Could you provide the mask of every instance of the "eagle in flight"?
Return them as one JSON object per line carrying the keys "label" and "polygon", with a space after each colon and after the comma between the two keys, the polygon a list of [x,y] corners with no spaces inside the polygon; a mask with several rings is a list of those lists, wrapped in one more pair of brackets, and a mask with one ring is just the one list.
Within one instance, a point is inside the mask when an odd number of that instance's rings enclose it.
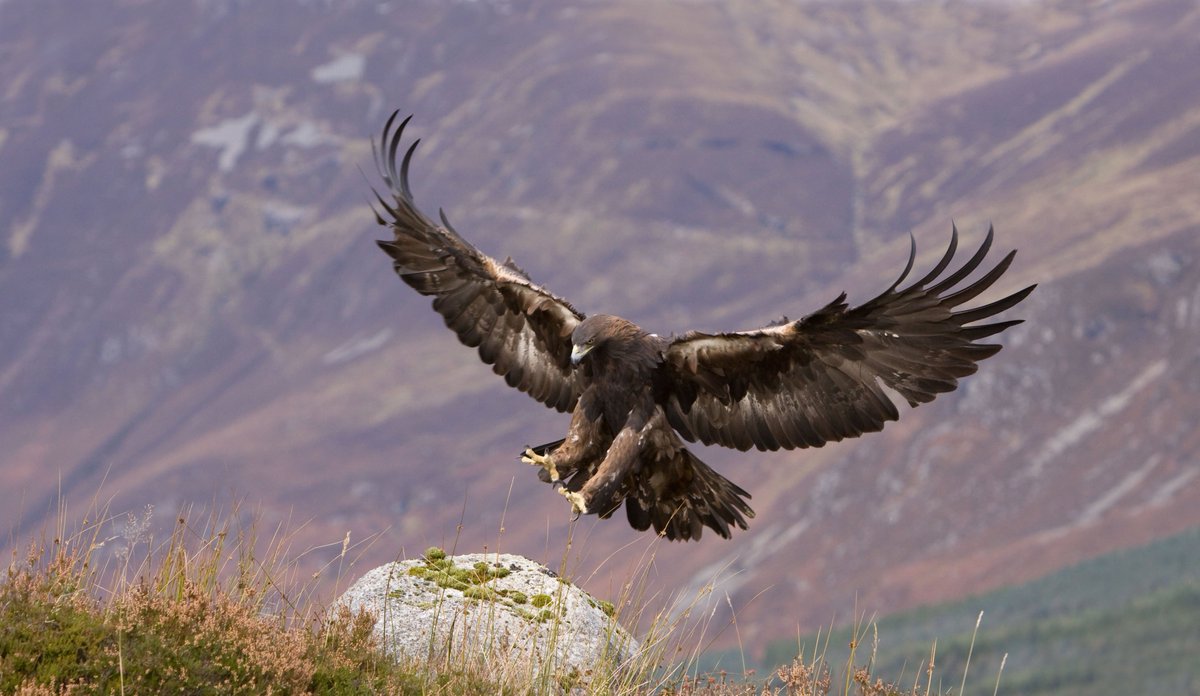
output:
{"label": "eagle in flight", "polygon": [[901,277],[880,295],[857,307],[848,307],[844,294],[806,317],[748,331],[658,336],[621,317],[601,314],[588,316],[531,280],[511,259],[499,263],[462,238],[441,211],[439,225],[417,209],[407,178],[418,140],[408,147],[397,170],[397,156],[408,117],[393,130],[398,111],[389,118],[374,152],[377,166],[390,195],[387,200],[376,191],[378,224],[390,228],[394,238],[378,242],[405,283],[428,297],[449,328],[505,381],[551,408],[572,414],[565,439],[526,449],[521,458],[567,498],[576,513],[609,517],[624,503],[629,523],[637,530],[653,529],[671,540],[699,539],[705,526],[728,539],[732,527],[745,529],[754,512],[747,502],[751,495],[712,469],[687,449],[687,442],[722,445],[744,451],[815,447],[880,430],[900,414],[885,388],[915,406],[956,388],[958,379],[976,372],[978,362],[997,353],[1001,345],[979,342],[1021,322],[1017,319],[978,324],[1024,300],[1035,285],[973,309],[957,309],[990,287],[1010,266],[1015,250],[972,283],[960,285],[981,264],[993,241],[992,230],[972,257],[956,271],[945,273],[957,249],[957,229],[942,259],[926,275],[902,288],[915,259],[915,241]]}

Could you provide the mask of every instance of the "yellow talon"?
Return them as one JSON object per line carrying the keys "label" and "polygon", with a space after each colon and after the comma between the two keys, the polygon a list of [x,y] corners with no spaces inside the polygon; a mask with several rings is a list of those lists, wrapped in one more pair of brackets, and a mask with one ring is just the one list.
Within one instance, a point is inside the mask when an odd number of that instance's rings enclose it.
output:
{"label": "yellow talon", "polygon": [[571,491],[562,487],[559,491],[571,503],[573,511],[578,514],[588,514],[585,501],[582,495],[577,492]]}
{"label": "yellow talon", "polygon": [[527,448],[520,460],[528,464],[542,467],[547,471],[551,482],[556,482],[560,480],[559,474],[553,462],[552,456],[548,455],[544,456],[536,453],[531,448]]}

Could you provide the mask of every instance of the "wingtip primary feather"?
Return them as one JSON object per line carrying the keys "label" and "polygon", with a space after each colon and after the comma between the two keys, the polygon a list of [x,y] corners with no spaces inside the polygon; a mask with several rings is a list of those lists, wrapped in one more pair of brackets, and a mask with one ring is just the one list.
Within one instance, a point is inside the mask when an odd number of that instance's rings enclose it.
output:
{"label": "wingtip primary feather", "polygon": [[[401,166],[399,178],[400,189],[405,197],[411,201],[413,198],[409,182],[409,170],[411,161],[416,150],[422,139],[417,138],[409,147],[404,156]],[[394,172],[394,158],[392,165]]]}
{"label": "wingtip primary feather", "polygon": [[381,172],[391,188],[395,189],[396,180],[395,161],[396,154],[406,126],[412,118],[411,114],[400,122],[394,133],[390,133],[392,124],[399,111],[397,110],[387,122],[381,140],[381,145],[387,148],[387,157],[384,163],[385,169]]}
{"label": "wingtip primary feather", "polygon": [[959,237],[956,224],[952,222],[952,234],[950,242],[942,257],[934,267],[923,277],[910,286],[911,289],[920,289],[929,283],[933,282],[947,267],[957,252]]}
{"label": "wingtip primary feather", "polygon": [[[982,244],[967,262],[963,266],[929,289],[930,294],[938,295],[947,291],[972,273],[982,262],[989,252],[994,240],[994,235],[990,230]],[[943,268],[942,264],[938,265]]]}
{"label": "wingtip primary feather", "polygon": [[957,312],[953,315],[962,324],[966,324],[986,318],[1011,308],[1023,300],[1036,288],[1036,284],[1027,287],[992,303],[961,312]]}
{"label": "wingtip primary feather", "polygon": [[895,292],[900,285],[907,277],[914,265],[916,253],[916,246],[915,237],[910,230],[910,253],[905,268],[896,280],[890,287],[887,292]]}
{"label": "wingtip primary feather", "polygon": [[990,270],[980,278],[966,287],[943,297],[941,302],[949,307],[955,307],[974,298],[986,290],[1005,273],[1015,257],[1016,251],[1012,250]]}
{"label": "wingtip primary feather", "polygon": [[401,111],[395,109],[386,121],[380,137],[378,145],[372,140],[372,152],[377,169],[387,185],[393,191],[397,190],[397,177],[395,167],[395,157],[405,128],[414,115],[411,114],[402,120],[393,132],[393,124]]}

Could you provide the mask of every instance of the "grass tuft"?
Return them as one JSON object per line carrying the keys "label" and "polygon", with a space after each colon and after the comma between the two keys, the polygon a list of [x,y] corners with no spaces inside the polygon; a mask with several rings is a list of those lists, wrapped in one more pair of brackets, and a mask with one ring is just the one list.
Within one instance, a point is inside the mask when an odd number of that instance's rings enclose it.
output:
{"label": "grass tuft", "polygon": [[288,579],[290,566],[280,561],[287,541],[278,535],[261,561],[255,553],[253,528],[230,534],[236,513],[220,528],[206,520],[196,529],[181,515],[166,543],[148,548],[146,558],[136,564],[131,550],[114,556],[120,564],[97,571],[96,562],[109,539],[101,539],[98,529],[113,520],[101,514],[72,536],[62,534],[48,544],[34,544],[13,558],[0,585],[0,693],[44,694],[223,693],[235,694],[286,693],[338,694],[419,693],[420,668],[392,662],[375,642],[373,616],[343,612],[328,617],[314,605],[305,610],[307,587]]}
{"label": "grass tuft", "polygon": [[[0,692],[28,695],[169,693],[412,694],[491,694],[512,691],[463,664],[453,664],[435,650],[424,660],[396,661],[376,642],[374,617],[345,610],[330,613],[312,598],[312,586],[319,573],[301,582],[289,553],[287,535],[277,531],[260,556],[255,523],[243,526],[236,511],[224,520],[211,516],[194,525],[185,513],[175,520],[169,539],[157,546],[145,538],[152,509],[140,517],[129,516],[125,549],[97,565],[111,539],[100,538],[99,528],[114,521],[106,515],[91,515],[74,535],[61,532],[49,543],[33,544],[15,553],[0,586]],[[626,661],[602,660],[584,674],[558,669],[530,684],[524,693],[828,696],[836,682],[841,696],[912,696],[933,693],[934,654],[919,675],[925,679],[907,690],[872,676],[877,633],[866,666],[857,664],[855,651],[867,634],[861,625],[855,630],[843,678],[834,680],[822,650],[778,669],[762,680],[745,670],[739,676],[699,669],[713,614],[705,606],[717,583],[710,583],[687,602],[672,601],[651,617],[641,616],[652,599],[645,575],[628,579],[613,602],[595,599],[592,604],[620,625],[646,625],[639,652]],[[409,574],[444,588],[454,588],[479,601],[531,606],[530,621],[559,625],[562,597],[496,590],[490,581],[509,575],[507,567],[481,561],[468,568],[457,568],[444,550],[431,546]],[[336,563],[340,567],[353,547],[347,535]],[[648,543],[646,568],[653,568],[655,541]],[[560,571],[561,589],[572,582]]]}

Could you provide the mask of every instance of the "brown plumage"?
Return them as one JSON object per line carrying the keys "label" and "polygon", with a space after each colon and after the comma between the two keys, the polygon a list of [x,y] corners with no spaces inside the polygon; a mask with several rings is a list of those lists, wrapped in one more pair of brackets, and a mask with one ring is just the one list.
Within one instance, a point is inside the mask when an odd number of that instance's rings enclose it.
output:
{"label": "brown plumage", "polygon": [[746,501],[751,495],[711,469],[687,450],[684,441],[767,450],[813,447],[878,430],[900,416],[885,387],[915,406],[951,390],[1001,345],[978,342],[1021,322],[1013,320],[975,325],[1017,304],[1033,290],[1033,285],[984,306],[955,311],[990,287],[1012,263],[1013,251],[975,282],[958,287],[982,262],[994,239],[991,229],[981,247],[961,268],[943,277],[957,249],[957,229],[944,256],[927,275],[901,289],[915,259],[915,241],[904,273],[886,292],[852,309],[843,296],[798,321],[783,320],[757,330],[715,334],[692,332],[671,339],[657,336],[620,317],[584,314],[530,280],[511,260],[500,264],[463,240],[441,213],[438,225],[415,208],[407,174],[418,140],[408,148],[397,171],[397,155],[407,118],[393,131],[396,113],[387,121],[376,155],[377,166],[390,192],[390,202],[379,195],[378,223],[391,228],[395,238],[378,244],[393,260],[397,275],[420,293],[434,298],[433,305],[454,333],[510,384],[548,406],[573,415],[565,439],[526,450],[522,460],[539,467],[539,478],[558,487],[577,511],[608,517],[624,503],[629,522],[637,530],[653,529],[671,539],[698,539],[706,526],[725,538],[754,514]]}

